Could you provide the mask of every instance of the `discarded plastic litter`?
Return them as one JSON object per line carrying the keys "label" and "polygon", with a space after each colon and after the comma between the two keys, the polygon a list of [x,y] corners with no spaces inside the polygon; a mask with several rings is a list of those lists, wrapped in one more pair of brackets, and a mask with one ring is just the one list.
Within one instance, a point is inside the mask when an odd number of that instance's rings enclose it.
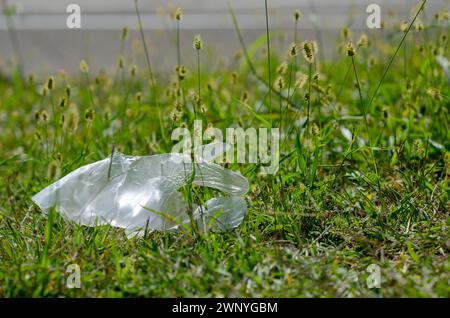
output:
{"label": "discarded plastic litter", "polygon": [[242,196],[248,192],[248,180],[238,173],[224,168],[216,164],[208,162],[204,158],[211,159],[225,150],[225,144],[216,143],[205,146],[202,158],[197,158],[193,163],[189,155],[173,153],[149,156],[128,156],[117,152],[105,159],[79,168],[46,188],[31,198],[45,214],[53,207],[64,217],[86,226],[108,224],[125,229],[128,236],[141,235],[147,230],[176,230],[181,224],[190,225],[190,220],[185,203],[178,190],[191,180],[194,184],[219,190],[226,195],[208,200],[205,205],[197,207],[193,213],[193,218],[202,230],[205,227],[223,230],[234,228],[240,225],[246,213],[246,204]]}
{"label": "discarded plastic litter", "polygon": [[446,77],[448,82],[450,83],[450,63],[444,56],[438,55],[437,57],[436,55],[436,60],[443,70],[444,74]]}

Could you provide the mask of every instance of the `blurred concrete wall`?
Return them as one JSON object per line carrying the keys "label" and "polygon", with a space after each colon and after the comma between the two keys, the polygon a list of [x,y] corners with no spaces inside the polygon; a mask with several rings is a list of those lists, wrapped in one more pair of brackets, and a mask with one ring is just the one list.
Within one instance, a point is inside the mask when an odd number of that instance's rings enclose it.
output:
{"label": "blurred concrete wall", "polygon": [[[80,59],[87,59],[95,69],[110,69],[114,67],[120,50],[120,30],[125,26],[130,29],[130,39],[125,48],[125,55],[139,60],[139,38],[136,29],[137,22],[133,0],[0,0],[7,5],[13,5],[17,12],[8,26],[5,16],[0,16],[0,67],[4,68],[11,61],[18,60],[19,56],[23,56],[25,71],[41,74],[55,73],[62,68],[70,72],[77,71]],[[193,36],[198,33],[204,38],[206,53],[214,62],[221,58],[230,59],[239,46],[228,10],[226,0],[179,0],[170,2],[162,0],[140,0],[139,5],[150,48],[151,56],[157,69],[162,70],[175,64],[175,24],[169,13],[179,6],[184,10],[181,39],[184,63],[189,63],[193,56],[191,45]],[[337,32],[344,25],[351,27],[355,32],[364,31],[368,32],[365,23],[367,17],[366,8],[369,3],[378,3],[382,10],[383,20],[403,21],[409,19],[412,10],[419,1],[413,0],[269,0],[270,26],[273,33],[273,42],[274,50],[285,50],[292,40],[292,14],[295,9],[300,9],[303,15],[300,26],[300,38],[320,38],[320,46],[335,46]],[[228,0],[235,11],[247,43],[254,41],[265,29],[264,0]],[[82,29],[67,29],[66,24],[67,15],[66,8],[71,3],[79,4],[82,11]],[[435,12],[444,8],[449,9],[450,0],[428,0],[426,14],[430,16]],[[12,23],[14,31],[10,32]]]}

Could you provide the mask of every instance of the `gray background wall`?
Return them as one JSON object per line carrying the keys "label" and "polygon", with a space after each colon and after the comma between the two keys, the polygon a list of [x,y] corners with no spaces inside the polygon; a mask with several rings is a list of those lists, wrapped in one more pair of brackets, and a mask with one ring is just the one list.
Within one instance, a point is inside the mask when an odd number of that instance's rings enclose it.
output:
{"label": "gray background wall", "polygon": [[[135,56],[139,63],[138,35],[135,31],[137,23],[133,0],[0,0],[16,6],[17,14],[13,21],[16,35],[26,71],[41,74],[55,73],[61,69],[71,72],[77,71],[80,59],[86,59],[97,69],[110,69],[115,65],[120,49],[120,30],[125,26],[130,29],[130,38],[125,49],[126,56]],[[151,56],[157,70],[163,70],[175,64],[175,23],[169,16],[168,12],[179,5],[184,11],[184,18],[182,24],[182,49],[184,62],[188,65],[194,56],[191,46],[193,36],[198,33],[202,35],[205,43],[205,54],[213,58],[207,60],[230,59],[239,47],[225,0],[179,0],[175,1],[149,0],[140,0],[139,4],[151,52]],[[292,14],[295,9],[301,9],[303,16],[300,26],[300,37],[310,39],[320,37],[321,46],[325,53],[332,53],[327,47],[335,47],[337,34],[342,25],[350,26],[356,34],[360,31],[369,32],[365,25],[367,4],[376,3],[381,6],[383,19],[387,21],[398,21],[407,20],[411,14],[411,10],[419,0],[269,0],[270,14],[270,25],[273,32],[273,50],[285,50],[292,40]],[[229,0],[235,11],[247,43],[252,43],[265,29],[264,0]],[[4,16],[0,16],[0,67],[5,69],[10,61],[17,60],[18,55],[11,41],[11,36]],[[66,24],[67,15],[66,8],[69,3],[78,3],[82,10],[82,30],[67,29]],[[433,13],[444,8],[449,9],[450,0],[428,0],[426,15],[431,17]]]}

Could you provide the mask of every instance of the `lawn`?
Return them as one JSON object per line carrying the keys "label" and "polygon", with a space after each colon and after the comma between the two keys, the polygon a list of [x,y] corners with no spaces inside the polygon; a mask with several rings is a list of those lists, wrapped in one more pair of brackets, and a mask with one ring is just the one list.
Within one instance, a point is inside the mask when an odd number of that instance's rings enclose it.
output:
{"label": "lawn", "polygon": [[[304,39],[293,12],[292,27],[296,45],[274,50],[271,30],[253,43],[241,42],[242,50],[225,65],[207,61],[203,46],[201,38],[193,39],[193,47],[173,47],[181,53],[173,68],[163,73],[154,72],[152,66],[157,63],[145,47],[138,61],[125,54],[119,58],[114,73],[94,73],[87,61],[81,61],[79,75],[54,74],[46,78],[20,74],[14,66],[0,81],[0,297],[378,297],[450,297],[450,222],[449,213],[450,141],[449,137],[450,79],[442,64],[449,59],[449,12],[426,12],[430,19],[425,19],[418,5],[407,23],[399,21],[381,36],[374,32],[362,34],[343,27],[340,36],[327,48],[318,47],[313,39]],[[280,167],[275,174],[261,175],[259,163],[224,163],[228,169],[238,171],[249,180],[250,189],[245,198],[249,209],[241,226],[226,232],[202,231],[196,228],[181,232],[146,232],[145,237],[128,239],[124,230],[110,226],[85,227],[63,219],[55,210],[45,216],[31,200],[32,196],[76,168],[108,157],[112,150],[135,156],[169,153],[175,143],[169,136],[176,127],[192,128],[195,119],[223,130],[229,127],[280,128]],[[197,205],[215,195],[212,191],[188,183],[182,190],[188,200]],[[67,283],[73,263],[80,268],[81,288],[69,288]],[[118,44],[142,37],[142,28],[118,33]],[[321,59],[319,52],[330,48],[337,53],[333,59]],[[184,55],[194,55],[195,64],[182,66]],[[236,42],[243,37],[235,19]],[[182,17],[175,14],[174,20],[182,29]]]}

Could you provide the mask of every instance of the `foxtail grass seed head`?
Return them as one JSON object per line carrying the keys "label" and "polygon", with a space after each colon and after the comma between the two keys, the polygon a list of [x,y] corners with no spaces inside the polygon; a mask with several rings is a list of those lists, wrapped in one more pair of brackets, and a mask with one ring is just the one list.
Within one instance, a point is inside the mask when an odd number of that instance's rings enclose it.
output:
{"label": "foxtail grass seed head", "polygon": [[441,102],[443,99],[441,92],[438,88],[430,87],[432,88],[427,89],[427,93],[433,100],[437,102]]}
{"label": "foxtail grass seed head", "polygon": [[53,78],[52,76],[48,78],[46,84],[45,88],[49,91],[53,90],[55,85],[55,83],[54,76]]}
{"label": "foxtail grass seed head", "polygon": [[302,43],[302,48],[305,60],[310,63],[313,63],[314,61],[316,51],[315,50],[315,46],[313,42],[310,42],[306,41]]}
{"label": "foxtail grass seed head", "polygon": [[388,105],[384,105],[382,108],[383,117],[386,119],[388,118],[389,114],[389,107]]}
{"label": "foxtail grass seed head", "polygon": [[[311,87],[318,92],[320,92],[322,95],[325,95],[325,91],[324,88],[319,85],[317,81],[313,82],[315,83],[312,83]],[[324,99],[325,96],[323,96]]]}
{"label": "foxtail grass seed head", "polygon": [[418,48],[419,53],[423,54],[425,51],[425,46],[423,45],[419,45]]}
{"label": "foxtail grass seed head", "polygon": [[79,114],[77,106],[75,104],[71,104],[69,107],[67,115],[67,119],[65,123],[66,124],[66,128],[73,132],[74,132],[78,129],[79,119]]}
{"label": "foxtail grass seed head", "polygon": [[201,50],[203,47],[203,43],[200,35],[196,35],[194,38],[193,44],[193,48],[197,50]]}
{"label": "foxtail grass seed head", "polygon": [[308,77],[304,74],[299,72],[296,76],[295,86],[298,90],[299,89],[303,88],[307,81]]}
{"label": "foxtail grass seed head", "polygon": [[413,82],[409,79],[407,79],[406,84],[406,89],[407,91],[411,91],[413,87]]}
{"label": "foxtail grass seed head", "polygon": [[414,26],[415,30],[419,32],[420,31],[424,30],[424,25],[422,21],[423,20],[417,19],[414,24]]}
{"label": "foxtail grass seed head", "polygon": [[404,33],[406,33],[408,29],[409,26],[407,21],[403,21],[400,25],[400,31]]}
{"label": "foxtail grass seed head", "polygon": [[80,65],[80,71],[83,73],[89,73],[89,67],[86,61],[85,60],[81,60]]}
{"label": "foxtail grass seed head", "polygon": [[243,56],[244,55],[242,51],[243,50],[238,50],[234,53],[233,58],[235,61],[239,61]]}
{"label": "foxtail grass seed head", "polygon": [[50,180],[56,180],[60,178],[61,176],[61,170],[59,162],[55,160],[53,160],[49,165],[47,169],[47,178]]}
{"label": "foxtail grass seed head", "polygon": [[65,88],[65,94],[68,99],[71,97],[71,86],[69,85],[68,84]]}
{"label": "foxtail grass seed head", "polygon": [[118,58],[118,66],[120,69],[124,69],[125,65],[125,61],[123,57],[122,56]]}
{"label": "foxtail grass seed head", "polygon": [[139,104],[142,100],[142,94],[141,92],[137,92],[135,97],[137,102],[139,102]]}
{"label": "foxtail grass seed head", "polygon": [[363,33],[363,35],[362,33],[359,39],[358,38],[357,46],[363,48],[367,48],[369,45],[369,41],[367,35]]}
{"label": "foxtail grass seed head", "polygon": [[247,103],[248,101],[248,93],[249,92],[245,91],[242,93],[241,100],[243,103]]}
{"label": "foxtail grass seed head", "polygon": [[285,84],[285,82],[282,76],[278,76],[275,81],[274,84],[274,89],[280,91],[284,88]]}
{"label": "foxtail grass seed head", "polygon": [[288,67],[288,63],[285,61],[279,65],[276,70],[277,74],[282,75],[286,74]]}
{"label": "foxtail grass seed head", "polygon": [[347,54],[349,57],[353,57],[357,54],[356,53],[355,49],[351,41],[349,41],[347,45]]}
{"label": "foxtail grass seed head", "polygon": [[341,35],[344,40],[348,40],[350,39],[352,35],[351,30],[347,27],[345,27],[341,29]]}
{"label": "foxtail grass seed head", "polygon": [[40,118],[42,122],[43,123],[47,123],[49,120],[49,116],[46,110],[42,110],[40,114]]}
{"label": "foxtail grass seed head", "polygon": [[86,121],[91,122],[93,121],[95,113],[93,109],[88,109],[85,113],[85,117]]}
{"label": "foxtail grass seed head", "polygon": [[339,124],[334,118],[331,122],[331,124],[334,130],[337,130],[339,128]]}
{"label": "foxtail grass seed head", "polygon": [[295,10],[293,15],[294,19],[294,21],[299,21],[301,17],[301,12],[298,8],[297,10]]}
{"label": "foxtail grass seed head", "polygon": [[179,101],[178,100],[175,104],[175,109],[179,112],[181,112],[183,108],[183,104]]}
{"label": "foxtail grass seed head", "polygon": [[232,72],[231,75],[231,84],[234,85],[237,83],[237,76],[236,72]]}
{"label": "foxtail grass seed head", "polygon": [[63,108],[67,106],[68,102],[67,98],[65,97],[66,96],[62,97],[60,101],[59,106]]}
{"label": "foxtail grass seed head", "polygon": [[130,67],[129,71],[131,76],[133,77],[136,76],[137,72],[138,69],[136,64],[132,64]]}
{"label": "foxtail grass seed head", "polygon": [[450,20],[450,11],[443,11],[435,13],[434,17],[437,21],[441,22],[448,21]]}
{"label": "foxtail grass seed head", "polygon": [[320,129],[318,125],[316,124],[318,123],[313,122],[311,126],[311,133],[316,136],[319,135],[320,131]]}
{"label": "foxtail grass seed head", "polygon": [[125,26],[122,30],[121,36],[121,40],[124,41],[126,41],[128,37],[128,28],[126,27]]}
{"label": "foxtail grass seed head", "polygon": [[62,115],[61,116],[59,124],[59,126],[61,129],[64,125],[65,120],[65,116],[64,114]]}
{"label": "foxtail grass seed head", "polygon": [[316,72],[313,76],[313,80],[314,82],[318,82],[320,78],[320,73]]}
{"label": "foxtail grass seed head", "polygon": [[188,95],[189,99],[194,102],[197,103],[198,103],[200,99],[199,96],[196,91],[191,89],[190,91],[189,89]]}
{"label": "foxtail grass seed head", "polygon": [[292,58],[293,57],[297,56],[298,53],[297,46],[295,43],[292,43],[289,50],[289,54]]}
{"label": "foxtail grass seed head", "polygon": [[176,71],[179,79],[182,80],[184,80],[186,76],[187,72],[187,71],[184,65],[177,65],[176,67]]}
{"label": "foxtail grass seed head", "polygon": [[448,11],[442,11],[441,13],[441,17],[443,21],[448,21],[446,22],[450,21],[450,11],[446,10]]}
{"label": "foxtail grass seed head", "polygon": [[28,75],[28,84],[31,86],[33,86],[35,82],[35,78],[34,73],[33,75],[32,73]]}
{"label": "foxtail grass seed head", "polygon": [[181,8],[179,6],[175,11],[174,16],[175,20],[180,21],[183,19],[183,12]]}
{"label": "foxtail grass seed head", "polygon": [[412,144],[412,150],[413,154],[419,157],[423,157],[425,154],[425,148],[423,144],[422,140],[418,139],[415,139]]}
{"label": "foxtail grass seed head", "polygon": [[178,111],[174,110],[171,114],[171,118],[173,122],[177,122],[180,118],[180,113]]}

